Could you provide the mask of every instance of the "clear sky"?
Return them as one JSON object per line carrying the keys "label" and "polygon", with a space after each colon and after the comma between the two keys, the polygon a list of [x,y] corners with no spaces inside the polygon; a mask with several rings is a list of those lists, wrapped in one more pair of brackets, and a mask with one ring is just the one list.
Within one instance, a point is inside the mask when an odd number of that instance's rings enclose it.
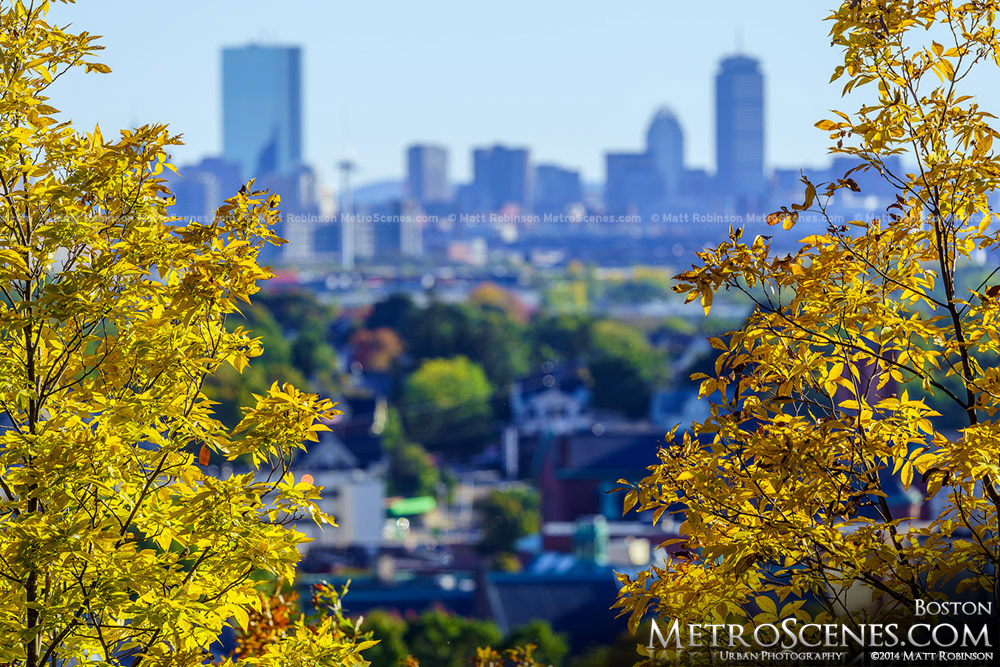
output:
{"label": "clear sky", "polygon": [[498,142],[531,147],[533,162],[556,163],[581,170],[586,181],[604,180],[604,151],[640,149],[651,114],[662,104],[675,108],[686,134],[688,166],[714,168],[713,82],[719,59],[742,45],[744,52],[762,59],[767,95],[767,161],[770,166],[825,165],[827,137],[812,125],[834,107],[854,110],[859,101],[840,101],[840,86],[826,84],[840,54],[830,46],[825,18],[835,0],[712,0],[633,0],[626,2],[579,0],[507,0],[499,4],[466,0],[296,0],[292,2],[213,0],[81,0],[75,5],[53,5],[52,18],[105,37],[103,60],[114,72],[65,78],[53,92],[53,102],[87,130],[99,121],[103,131],[158,121],[185,135],[186,146],[174,152],[175,162],[184,164],[221,151],[220,48],[251,43],[301,45],[304,49],[305,155],[329,184],[334,164],[350,146],[357,154],[360,182],[402,177],[404,147],[419,140],[448,146],[453,180],[465,179],[471,173],[471,147]]}

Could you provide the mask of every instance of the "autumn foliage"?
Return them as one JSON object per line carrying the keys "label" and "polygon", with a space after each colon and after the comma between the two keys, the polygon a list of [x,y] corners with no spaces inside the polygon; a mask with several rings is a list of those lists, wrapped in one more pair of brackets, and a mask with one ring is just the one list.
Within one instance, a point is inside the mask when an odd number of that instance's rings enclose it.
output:
{"label": "autumn foliage", "polygon": [[[111,139],[97,129],[83,134],[58,118],[45,93],[53,81],[73,67],[100,73],[110,71],[95,59],[96,37],[48,24],[49,2],[0,2],[0,67],[3,71],[0,132],[0,450],[0,663],[11,667],[78,664],[191,666],[211,663],[209,648],[225,627],[247,626],[250,613],[263,611],[255,581],[280,576],[292,579],[304,537],[291,524],[298,519],[334,523],[316,508],[319,489],[287,474],[292,454],[317,436],[319,420],[334,415],[330,402],[277,383],[259,396],[233,431],[220,424],[202,390],[204,379],[226,363],[241,372],[260,351],[259,343],[240,327],[230,331],[224,322],[271,274],[257,262],[262,246],[281,243],[271,229],[278,216],[278,199],[254,190],[252,182],[230,198],[210,223],[169,218],[171,199],[162,176],[176,138],[159,124],[124,130]],[[360,646],[338,635],[299,628],[243,665],[360,665]],[[210,458],[251,461],[256,471],[226,476],[209,475],[202,465]]]}
{"label": "autumn foliage", "polygon": [[[964,593],[995,599],[1000,587],[998,517],[1000,506],[1000,373],[993,363],[1000,351],[1000,289],[993,277],[962,287],[957,275],[981,251],[996,253],[1000,238],[990,199],[1000,176],[993,119],[970,95],[972,69],[1000,67],[995,1],[850,0],[831,13],[831,39],[845,57],[832,78],[845,82],[844,91],[863,90],[869,101],[854,114],[840,113],[817,124],[836,143],[832,150],[857,157],[867,171],[881,174],[899,193],[881,219],[840,222],[828,215],[833,201],[859,186],[850,173],[831,183],[804,182],[805,201],[772,215],[775,239],[732,230],[727,242],[699,254],[700,265],[679,276],[678,290],[710,309],[714,295],[724,290],[745,293],[756,305],[741,329],[710,341],[719,353],[714,374],[701,376],[701,394],[713,400],[711,418],[670,436],[651,475],[628,489],[625,506],[682,517],[683,549],[669,561],[624,582],[618,606],[634,627],[645,614],[688,622],[758,624],[795,617],[801,622],[839,622],[853,627],[912,614],[916,600],[945,600]],[[937,430],[934,411],[918,393],[957,405],[964,421],[956,431]],[[912,173],[892,172],[884,158],[902,153],[916,165]],[[640,648],[651,664],[683,658],[673,650]],[[803,210],[821,216],[828,224],[801,233],[798,218]],[[771,243],[793,233],[799,240],[793,253],[777,253]],[[901,493],[931,514],[926,521],[899,498]]]}

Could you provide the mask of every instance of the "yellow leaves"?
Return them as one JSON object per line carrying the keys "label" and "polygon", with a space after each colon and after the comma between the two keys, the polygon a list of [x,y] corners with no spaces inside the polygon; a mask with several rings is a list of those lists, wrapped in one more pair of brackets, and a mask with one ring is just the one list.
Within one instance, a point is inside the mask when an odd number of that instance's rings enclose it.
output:
{"label": "yellow leaves", "polygon": [[778,612],[776,605],[773,599],[768,596],[760,596],[755,599],[756,604],[764,613],[769,619],[777,618]]}
{"label": "yellow leaves", "polygon": [[250,620],[249,615],[240,605],[236,605],[229,608],[240,627],[245,633],[248,629]]}
{"label": "yellow leaves", "polygon": [[710,285],[704,284],[700,286],[701,302],[705,316],[708,317],[713,301],[714,293]]}
{"label": "yellow leaves", "polygon": [[781,211],[767,215],[766,221],[768,225],[773,226],[780,223],[784,230],[789,230],[798,222],[798,213],[788,211],[786,208]]}
{"label": "yellow leaves", "polygon": [[900,472],[900,478],[904,489],[909,489],[913,479],[913,465],[910,461],[903,462]]}
{"label": "yellow leaves", "polygon": [[955,71],[954,66],[948,59],[941,59],[935,64],[933,69],[943,81],[953,81],[955,77]]}
{"label": "yellow leaves", "polygon": [[716,392],[719,386],[718,380],[712,378],[708,378],[702,382],[699,389],[698,398],[700,399],[711,395]]}
{"label": "yellow leaves", "polygon": [[853,388],[852,384],[842,376],[844,369],[844,364],[841,362],[837,362],[832,365],[829,371],[822,380],[824,389],[829,396],[834,397],[842,384],[849,388]]}
{"label": "yellow leaves", "polygon": [[[752,300],[754,308],[738,330],[708,341],[718,355],[713,375],[696,375],[700,398],[712,401],[706,420],[691,425],[691,439],[660,454],[660,465],[625,497],[626,506],[658,510],[685,505],[685,552],[623,592],[632,612],[651,604],[675,618],[726,614],[733,600],[762,617],[777,613],[773,599],[851,589],[862,573],[886,588],[877,594],[909,598],[913,580],[934,590],[971,563],[990,572],[995,551],[996,505],[988,492],[1000,483],[1000,373],[989,367],[1000,350],[1000,287],[990,287],[988,268],[970,281],[961,273],[979,250],[995,250],[999,240],[990,201],[997,176],[995,117],[980,110],[962,78],[973,59],[962,55],[997,49],[991,26],[990,47],[966,21],[992,26],[994,19],[973,3],[889,3],[883,11],[866,2],[844,4],[834,15],[833,37],[846,56],[832,78],[849,77],[844,90],[876,82],[880,91],[852,116],[837,112],[815,126],[837,138],[836,150],[868,166],[865,181],[847,174],[829,184],[805,184],[805,201],[777,211],[766,220],[772,226],[792,227],[800,210],[823,209],[830,196],[847,210],[869,194],[869,180],[883,175],[900,194],[881,219],[831,219],[801,240],[798,252],[772,254],[769,242],[742,243],[736,237],[699,253],[701,265],[677,277],[689,300],[738,288]],[[939,495],[942,514],[930,529],[907,521],[908,513],[892,495],[901,486],[910,498]],[[978,422],[949,438],[936,431],[935,404],[948,404],[957,423]],[[958,43],[952,48],[931,41],[918,25],[935,35],[948,7]],[[895,171],[888,156],[918,146],[916,174]],[[955,534],[966,521],[986,546]]]}

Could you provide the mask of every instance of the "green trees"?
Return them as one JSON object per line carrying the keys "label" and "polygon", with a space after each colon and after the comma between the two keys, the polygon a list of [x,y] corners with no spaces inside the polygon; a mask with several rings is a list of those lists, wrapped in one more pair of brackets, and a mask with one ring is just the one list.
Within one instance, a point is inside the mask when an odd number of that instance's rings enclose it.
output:
{"label": "green trees", "polygon": [[467,357],[482,367],[490,381],[498,388],[505,388],[528,371],[528,350],[525,344],[524,327],[501,310],[490,307],[479,308],[466,305],[453,305],[434,301],[411,317],[407,330],[401,330],[409,353],[416,360],[450,357],[457,355]]}
{"label": "green trees", "polygon": [[640,418],[648,413],[652,391],[664,376],[665,362],[650,346],[642,332],[623,323],[610,320],[601,320],[593,324],[590,331],[591,350],[588,367],[593,383],[593,406],[617,410],[630,418]]}
{"label": "green trees", "polygon": [[388,454],[389,464],[387,491],[389,495],[418,496],[428,496],[435,495],[442,480],[440,471],[434,460],[422,446],[409,440],[405,434],[399,412],[393,408],[389,408],[382,436],[384,446]]}
{"label": "green trees", "polygon": [[493,491],[477,506],[483,529],[483,536],[479,548],[485,554],[495,554],[513,551],[514,543],[520,538],[538,532],[542,523],[539,512],[540,502],[537,492],[526,488],[513,488],[503,491]]}
{"label": "green trees", "polygon": [[429,359],[407,378],[403,395],[404,404],[403,413],[407,431],[412,437],[433,451],[445,451],[458,454],[475,453],[492,434],[492,401],[494,389],[482,368],[465,357],[458,356],[447,359]]}
{"label": "green trees", "polygon": [[[59,120],[45,93],[51,82],[72,66],[105,73],[109,68],[94,61],[95,37],[54,28],[44,20],[50,3],[1,2],[0,7],[0,68],[4,72],[0,110],[0,401],[5,420],[0,437],[0,662],[11,667],[97,663],[108,665],[202,665],[212,659],[207,650],[224,626],[242,625],[260,601],[253,578],[293,574],[303,536],[286,524],[300,518],[332,523],[314,504],[319,490],[286,475],[291,453],[316,436],[318,418],[332,416],[331,404],[286,385],[267,388],[232,432],[216,419],[202,389],[205,378],[227,363],[242,371],[261,348],[243,329],[227,330],[226,320],[269,274],[256,262],[262,244],[279,242],[269,227],[277,215],[277,201],[245,187],[207,224],[170,221],[162,172],[168,147],[177,142],[163,126],[143,126],[106,140],[99,129],[83,135]],[[297,629],[253,665],[360,665],[360,645],[323,625]],[[212,454],[230,458],[244,456],[273,475],[266,483],[249,474],[220,479],[206,476],[197,462]]]}
{"label": "green trees", "polygon": [[[459,617],[442,610],[435,609],[405,618],[378,610],[365,616],[362,630],[382,639],[379,644],[365,653],[375,667],[402,667],[407,664],[407,656],[412,657],[417,664],[436,667],[468,667],[478,655],[485,655],[484,647],[507,651],[531,644],[535,646],[534,656],[538,663],[531,664],[561,665],[568,650],[564,636],[554,632],[547,622],[538,621],[513,629],[507,638],[503,639],[499,630],[492,622]],[[500,661],[476,660],[475,665],[500,667]]]}

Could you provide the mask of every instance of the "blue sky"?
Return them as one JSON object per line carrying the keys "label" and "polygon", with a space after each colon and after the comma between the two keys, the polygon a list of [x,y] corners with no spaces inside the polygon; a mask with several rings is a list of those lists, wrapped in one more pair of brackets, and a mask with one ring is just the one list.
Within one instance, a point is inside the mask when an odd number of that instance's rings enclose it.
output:
{"label": "blue sky", "polygon": [[660,104],[677,111],[686,134],[689,166],[714,168],[713,78],[720,58],[734,51],[740,35],[744,52],[761,58],[767,79],[767,160],[770,167],[826,164],[827,137],[812,126],[832,108],[856,109],[860,101],[840,101],[839,86],[826,84],[839,55],[829,44],[826,17],[833,2],[811,0],[717,1],[634,0],[626,3],[552,0],[511,0],[501,3],[459,1],[305,0],[282,4],[257,0],[172,0],[168,2],[82,0],[76,5],[53,5],[53,19],[105,37],[103,59],[113,70],[112,74],[67,77],[53,93],[53,103],[86,129],[100,121],[103,132],[156,120],[185,135],[186,146],[175,151],[175,162],[183,164],[220,151],[220,48],[250,43],[302,45],[305,51],[305,153],[327,183],[334,179],[332,165],[350,146],[357,152],[362,182],[402,176],[404,147],[415,140],[442,143],[450,148],[452,177],[460,181],[471,172],[470,148],[499,141],[532,148],[533,162],[552,162],[579,169],[588,182],[604,179],[604,151],[640,149],[650,117]]}

